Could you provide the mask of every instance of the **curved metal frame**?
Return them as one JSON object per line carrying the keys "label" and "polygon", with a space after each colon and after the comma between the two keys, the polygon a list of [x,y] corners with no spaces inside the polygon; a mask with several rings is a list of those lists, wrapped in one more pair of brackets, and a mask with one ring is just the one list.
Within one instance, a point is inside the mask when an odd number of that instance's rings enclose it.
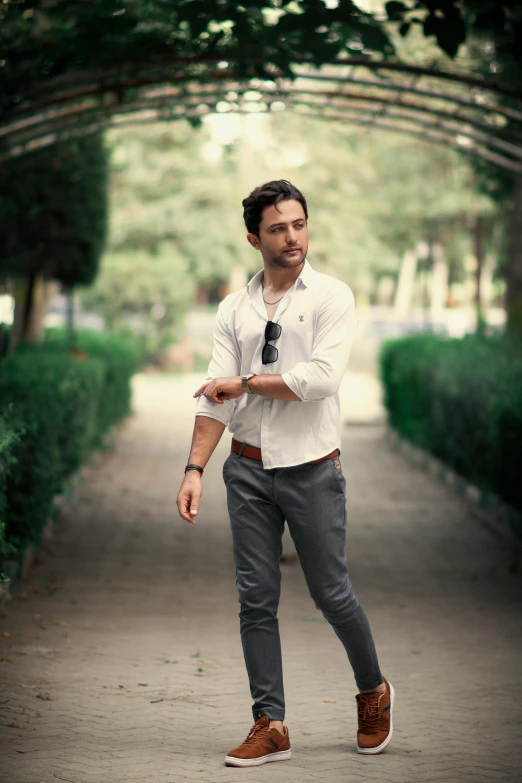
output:
{"label": "curved metal frame", "polygon": [[[404,64],[382,62],[361,57],[335,61],[330,67],[332,72],[313,71],[303,63],[296,65],[293,80],[274,69],[273,77],[235,80],[227,62],[222,70],[209,61],[177,61],[159,69],[155,66],[134,70],[133,74],[112,71],[72,74],[35,85],[29,98],[5,113],[0,122],[0,161],[93,129],[117,124],[117,117],[147,110],[161,111],[163,117],[196,117],[209,111],[216,111],[219,101],[226,101],[226,94],[235,93],[240,101],[228,101],[233,110],[242,111],[241,102],[249,91],[256,91],[260,111],[269,111],[274,101],[282,102],[286,108],[303,108],[308,115],[406,133],[478,156],[494,164],[517,172],[522,171],[522,109],[500,105],[491,96],[495,93],[514,95],[519,93],[465,74],[452,74]],[[391,71],[415,76],[415,84],[393,79],[363,79],[345,72],[347,66]],[[456,83],[450,92],[416,84],[423,77]],[[194,65],[212,70],[197,75],[188,73]],[[318,82],[332,84],[333,90],[315,86]],[[469,95],[469,86],[480,90],[479,94]],[[383,90],[395,92],[393,98],[382,94]],[[412,100],[412,96],[422,96],[423,102]],[[67,88],[75,77],[75,86]]]}
{"label": "curved metal frame", "polygon": [[[179,110],[173,113],[171,103],[158,100],[130,105],[111,115],[101,111],[97,117],[91,116],[86,123],[69,123],[58,128],[49,127],[45,135],[30,136],[18,142],[18,146],[12,149],[12,157],[80,135],[84,135],[99,130],[140,122],[168,121],[185,118],[189,119],[198,118],[216,111],[216,106],[207,105],[207,111],[203,112],[194,106],[178,105]],[[303,116],[313,119],[335,121],[358,126],[379,129],[406,134],[426,141],[454,149],[472,156],[479,157],[501,167],[522,173],[522,162],[514,162],[478,144],[463,145],[434,123],[425,123],[423,130],[394,122],[392,118],[383,117],[376,111],[365,111],[349,106],[343,111],[335,112],[326,106],[327,112],[321,111],[317,107],[303,102],[301,105],[307,110]],[[238,107],[234,112],[242,114],[252,114],[252,112]],[[349,111],[357,112],[359,116],[346,116]],[[123,116],[135,115],[132,119],[120,120]]]}

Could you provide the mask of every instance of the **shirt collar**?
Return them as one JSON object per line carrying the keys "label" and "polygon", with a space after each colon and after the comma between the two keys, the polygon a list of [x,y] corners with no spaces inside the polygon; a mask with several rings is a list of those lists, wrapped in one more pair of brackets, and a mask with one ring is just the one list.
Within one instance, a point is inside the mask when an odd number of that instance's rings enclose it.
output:
{"label": "shirt collar", "polygon": [[[295,283],[296,286],[300,284],[306,288],[310,286],[313,280],[314,270],[306,258],[302,269]],[[249,296],[252,297],[261,284],[261,279],[263,275],[264,269],[261,269],[253,276],[246,286]]]}
{"label": "shirt collar", "polygon": [[311,286],[315,272],[310,264],[306,258],[304,263],[303,268],[297,280],[307,288]]}

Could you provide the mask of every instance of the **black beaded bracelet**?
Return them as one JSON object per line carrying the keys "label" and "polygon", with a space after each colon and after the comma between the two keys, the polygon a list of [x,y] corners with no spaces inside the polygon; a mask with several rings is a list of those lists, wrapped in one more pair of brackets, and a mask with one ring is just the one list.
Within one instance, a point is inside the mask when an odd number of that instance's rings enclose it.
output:
{"label": "black beaded bracelet", "polygon": [[188,469],[189,470],[197,470],[202,476],[204,471],[203,468],[197,465],[193,464],[188,464],[185,468],[184,472],[186,473]]}

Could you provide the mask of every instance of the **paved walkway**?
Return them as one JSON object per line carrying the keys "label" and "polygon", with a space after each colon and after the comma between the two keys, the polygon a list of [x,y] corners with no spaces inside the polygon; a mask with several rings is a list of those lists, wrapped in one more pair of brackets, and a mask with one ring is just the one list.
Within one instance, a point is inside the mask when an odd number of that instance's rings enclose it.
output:
{"label": "paved walkway", "polygon": [[[135,415],[120,433],[116,452],[106,455],[91,472],[43,559],[8,605],[0,622],[0,674],[3,682],[0,709],[0,780],[9,783],[154,783],[256,781],[406,783],[452,781],[514,781],[522,779],[521,700],[522,600],[519,577],[511,571],[508,549],[474,517],[470,506],[387,446],[381,426],[346,425],[342,466],[347,477],[349,516],[348,557],[354,588],[371,621],[382,668],[396,688],[395,736],[387,753],[368,759],[355,753],[355,684],[344,651],[308,595],[298,563],[284,563],[280,616],[292,761],[248,770],[224,767],[223,754],[245,737],[251,723],[250,701],[238,630],[238,611],[221,468],[228,442],[221,443],[206,474],[204,500],[198,524],[192,528],[177,517],[175,500],[189,444],[193,409],[190,391],[199,385],[199,376],[177,380],[145,376],[136,379]],[[375,389],[362,378],[347,376],[344,415],[352,420],[364,418],[355,390],[370,400]]]}

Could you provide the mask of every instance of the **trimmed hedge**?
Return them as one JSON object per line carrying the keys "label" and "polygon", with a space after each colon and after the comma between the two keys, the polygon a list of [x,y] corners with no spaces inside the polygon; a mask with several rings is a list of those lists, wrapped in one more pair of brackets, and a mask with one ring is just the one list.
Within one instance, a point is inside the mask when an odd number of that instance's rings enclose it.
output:
{"label": "trimmed hedge", "polygon": [[9,410],[9,416],[3,415],[0,419],[0,559],[13,557],[19,560],[28,544],[38,544],[52,509],[52,497],[62,490],[65,480],[84,463],[90,451],[102,444],[104,436],[112,425],[124,418],[130,411],[131,395],[130,380],[138,365],[138,349],[132,342],[115,336],[81,331],[78,336],[78,353],[68,352],[66,333],[61,330],[49,330],[44,345],[21,345],[15,353],[0,362],[0,412]]}
{"label": "trimmed hedge", "polygon": [[382,347],[380,355],[381,375],[390,424],[415,445],[429,451],[449,465],[458,473],[484,490],[495,494],[518,509],[522,509],[522,346],[519,341],[497,336],[493,337],[466,336],[462,339],[448,339],[429,334],[411,336],[387,342]]}
{"label": "trimmed hedge", "polygon": [[7,484],[13,468],[16,462],[13,452],[15,446],[20,440],[21,431],[12,425],[12,405],[0,417],[0,558],[7,558],[15,554],[15,549],[7,540],[5,519],[7,495]]}

